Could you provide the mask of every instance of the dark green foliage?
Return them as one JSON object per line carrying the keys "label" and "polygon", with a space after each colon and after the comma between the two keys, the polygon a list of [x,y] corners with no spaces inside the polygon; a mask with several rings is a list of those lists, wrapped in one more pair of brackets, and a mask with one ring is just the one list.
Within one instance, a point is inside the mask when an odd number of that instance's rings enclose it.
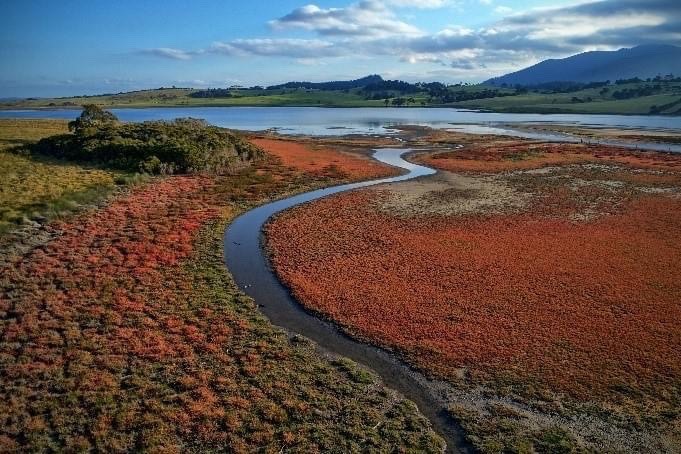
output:
{"label": "dark green foliage", "polygon": [[88,104],[83,106],[83,111],[77,119],[68,123],[69,130],[82,134],[86,134],[88,128],[98,128],[107,125],[112,125],[118,122],[117,117],[112,113],[103,109],[99,106],[94,104]]}
{"label": "dark green foliage", "polygon": [[628,99],[640,97],[645,96],[650,96],[662,92],[663,88],[659,83],[654,85],[645,85],[637,87],[631,88],[627,88],[620,90],[615,91],[612,93],[612,97],[619,100],[624,99]]}
{"label": "dark green foliage", "polygon": [[416,93],[421,91],[421,87],[416,85],[405,82],[398,80],[379,80],[381,81],[376,81],[364,87],[364,92],[376,92],[393,91],[405,94],[408,93]]}
{"label": "dark green foliage", "polygon": [[289,82],[284,84],[269,86],[266,90],[295,89],[300,88],[307,89],[330,90],[346,90],[366,87],[372,84],[382,83],[383,79],[378,75],[371,75],[359,79],[348,81],[337,81],[317,83],[307,82]]}
{"label": "dark green foliage", "polygon": [[262,150],[224,129],[208,125],[205,121],[189,118],[170,121],[152,121],[141,123],[119,123],[114,115],[95,106],[85,106],[83,113],[78,119],[70,124],[73,134],[56,135],[40,140],[35,148],[38,153],[83,162],[93,162],[116,168],[155,174],[191,173],[200,172],[223,172],[262,155]]}
{"label": "dark green foliage", "polygon": [[205,90],[200,90],[189,94],[188,96],[194,98],[232,98],[232,90],[227,88],[221,89],[223,88],[210,88]]}

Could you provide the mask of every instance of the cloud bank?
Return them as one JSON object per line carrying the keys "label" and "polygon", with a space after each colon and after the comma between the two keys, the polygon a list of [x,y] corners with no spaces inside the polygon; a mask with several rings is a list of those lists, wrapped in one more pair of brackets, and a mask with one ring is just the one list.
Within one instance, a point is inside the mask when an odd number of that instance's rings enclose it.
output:
{"label": "cloud bank", "polygon": [[182,50],[163,47],[145,50],[146,54],[177,60],[188,60],[199,55],[209,54],[236,57],[261,56],[312,60],[345,57],[394,57],[396,61],[411,64],[435,65],[450,72],[486,76],[519,68],[548,57],[561,57],[588,50],[607,50],[652,43],[681,44],[681,3],[677,0],[603,0],[580,3],[565,7],[536,9],[518,13],[489,0],[479,0],[505,17],[484,27],[473,29],[453,25],[438,31],[424,31],[399,17],[397,9],[406,8],[442,8],[454,4],[446,0],[364,0],[342,8],[321,8],[312,4],[300,7],[268,23],[276,35],[293,31],[309,33],[312,38],[252,38],[218,42],[199,50]]}

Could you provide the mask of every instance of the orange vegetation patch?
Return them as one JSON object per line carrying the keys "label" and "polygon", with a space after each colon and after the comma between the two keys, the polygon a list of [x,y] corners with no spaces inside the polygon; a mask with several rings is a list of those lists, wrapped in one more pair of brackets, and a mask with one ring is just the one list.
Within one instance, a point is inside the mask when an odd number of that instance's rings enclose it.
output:
{"label": "orange vegetation patch", "polygon": [[612,163],[641,168],[665,170],[681,170],[681,155],[657,152],[640,151],[614,147],[576,144],[542,143],[515,141],[511,142],[482,142],[469,145],[459,150],[433,153],[420,155],[417,160],[422,163],[439,169],[457,172],[497,172],[532,169],[550,166],[555,166],[589,162]]}
{"label": "orange vegetation patch", "polygon": [[353,180],[362,180],[394,175],[398,172],[393,167],[381,164],[367,157],[340,151],[325,147],[315,148],[305,144],[286,140],[266,139],[255,139],[251,141],[261,147],[267,152],[279,158],[283,165],[318,176],[338,177]]}
{"label": "orange vegetation patch", "polygon": [[[260,163],[266,174],[247,168],[240,174],[219,177],[174,175],[133,189],[104,208],[79,215],[68,222],[47,225],[52,238],[31,250],[11,249],[0,268],[0,451],[17,452],[75,451],[230,452],[276,452],[284,450],[311,452],[358,451],[370,441],[378,451],[390,446],[407,446],[422,452],[440,452],[441,443],[414,412],[373,383],[351,379],[354,366],[341,369],[320,360],[311,347],[292,348],[287,337],[267,324],[250,300],[239,294],[224,266],[221,247],[224,224],[237,203],[253,203],[294,187],[303,188],[295,173]],[[274,185],[270,172],[287,174],[287,184]]]}
{"label": "orange vegetation patch", "polygon": [[465,367],[473,377],[509,377],[537,382],[577,398],[597,398],[632,391],[662,399],[681,377],[681,251],[681,200],[647,196],[636,199],[623,214],[604,217],[595,222],[578,224],[561,219],[514,215],[480,218],[395,218],[374,208],[378,191],[360,191],[330,198],[285,213],[267,228],[275,268],[303,304],[334,319],[353,333],[401,350],[417,365],[446,377],[456,378]]}

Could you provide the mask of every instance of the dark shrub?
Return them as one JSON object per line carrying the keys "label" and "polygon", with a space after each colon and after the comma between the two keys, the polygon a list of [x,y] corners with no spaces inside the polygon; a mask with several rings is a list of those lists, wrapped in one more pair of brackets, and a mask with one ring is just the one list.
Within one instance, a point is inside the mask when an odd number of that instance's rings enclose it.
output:
{"label": "dark shrub", "polygon": [[120,123],[114,115],[96,106],[86,106],[80,117],[68,125],[74,133],[53,136],[40,140],[35,148],[37,152],[55,157],[102,164],[121,169],[157,173],[223,172],[240,164],[260,157],[263,151],[247,141],[224,129],[212,126],[203,120],[187,118],[170,121],[152,121],[141,123]]}
{"label": "dark shrub", "polygon": [[69,122],[68,126],[70,131],[81,132],[88,128],[96,128],[117,123],[118,121],[117,117],[112,113],[103,109],[97,105],[93,104],[83,105],[83,110],[80,116],[76,120]]}

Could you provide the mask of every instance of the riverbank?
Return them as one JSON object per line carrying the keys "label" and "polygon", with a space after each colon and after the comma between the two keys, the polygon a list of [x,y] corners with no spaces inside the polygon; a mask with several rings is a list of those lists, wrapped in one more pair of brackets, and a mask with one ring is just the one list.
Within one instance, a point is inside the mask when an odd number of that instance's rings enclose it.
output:
{"label": "riverbank", "polygon": [[332,175],[325,166],[314,169],[296,167],[311,160],[300,151],[284,165],[273,151],[269,158],[233,174],[155,177],[91,206],[85,206],[56,220],[25,225],[3,239],[0,290],[0,394],[5,406],[0,419],[0,444],[8,449],[25,450],[65,449],[88,450],[210,450],[290,452],[389,450],[396,446],[417,451],[440,452],[444,445],[412,403],[385,387],[376,376],[346,359],[321,356],[314,345],[300,336],[292,337],[271,325],[260,313],[257,306],[236,287],[222,262],[222,235],[227,224],[241,212],[271,199],[308,189],[366,177],[355,173],[362,162],[380,174],[393,170],[377,166],[361,154],[329,154],[335,167]]}
{"label": "riverbank", "polygon": [[611,449],[629,451],[678,450],[680,438],[678,431],[681,366],[675,353],[681,346],[681,335],[672,320],[678,318],[680,250],[674,239],[680,237],[681,159],[675,155],[582,145],[551,144],[422,130],[407,145],[433,148],[416,157],[418,161],[444,170],[434,177],[331,197],[285,213],[268,227],[268,244],[276,270],[302,305],[339,324],[353,336],[396,350],[415,366],[449,382],[450,410],[467,431],[470,441],[484,451],[535,449]]}

